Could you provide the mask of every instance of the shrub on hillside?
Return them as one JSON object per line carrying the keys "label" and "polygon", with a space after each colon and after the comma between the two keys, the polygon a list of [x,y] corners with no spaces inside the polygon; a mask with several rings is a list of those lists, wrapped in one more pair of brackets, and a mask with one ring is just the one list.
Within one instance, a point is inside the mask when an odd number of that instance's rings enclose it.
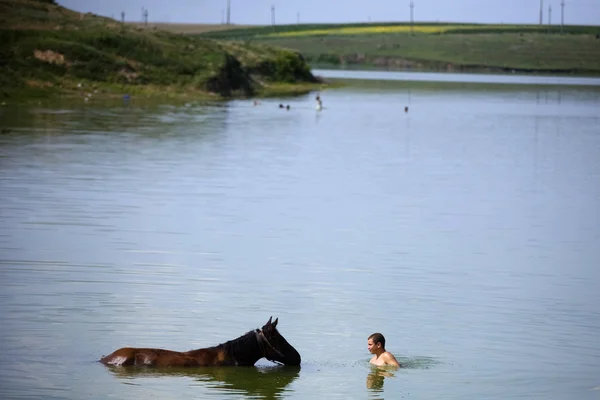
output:
{"label": "shrub on hillside", "polygon": [[275,79],[284,82],[311,81],[312,76],[310,69],[308,65],[299,53],[283,52],[276,56],[275,61]]}

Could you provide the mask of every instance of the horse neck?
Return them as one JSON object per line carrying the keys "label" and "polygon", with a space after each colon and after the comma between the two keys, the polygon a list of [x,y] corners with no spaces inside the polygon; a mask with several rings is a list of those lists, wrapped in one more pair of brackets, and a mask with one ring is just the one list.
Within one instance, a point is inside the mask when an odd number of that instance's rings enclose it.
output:
{"label": "horse neck", "polygon": [[250,331],[236,339],[227,342],[221,345],[229,356],[236,360],[239,365],[254,365],[258,360],[264,356],[263,352],[257,339],[255,331]]}
{"label": "horse neck", "polygon": [[201,349],[190,351],[189,354],[193,356],[205,351],[223,351],[229,359],[230,358],[238,364],[236,365],[254,365],[258,360],[264,356],[261,348],[256,337],[255,331],[250,331],[247,333],[237,338],[207,349]]}

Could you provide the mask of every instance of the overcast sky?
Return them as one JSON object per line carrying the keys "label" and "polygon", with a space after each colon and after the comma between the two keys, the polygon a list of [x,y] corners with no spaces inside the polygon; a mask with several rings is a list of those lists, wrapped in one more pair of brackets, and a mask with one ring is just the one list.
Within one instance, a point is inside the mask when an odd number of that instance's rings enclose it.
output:
{"label": "overcast sky", "polygon": [[[301,23],[388,21],[406,21],[410,19],[410,0],[231,0],[231,22],[237,24],[271,24],[271,6],[275,6],[275,20],[277,24],[287,24],[296,23],[299,19]],[[222,23],[227,0],[58,0],[59,4],[76,11],[89,12],[120,19],[121,11],[125,11],[125,19],[129,21],[138,21],[142,19],[142,9],[147,8],[149,21],[179,23]],[[539,19],[540,0],[413,0],[415,21],[470,22],[495,23],[537,23]],[[600,24],[600,0],[564,0],[565,24],[577,24],[596,25]],[[552,6],[551,23],[560,23],[561,11],[561,0],[544,0],[544,23],[548,22],[548,7]]]}

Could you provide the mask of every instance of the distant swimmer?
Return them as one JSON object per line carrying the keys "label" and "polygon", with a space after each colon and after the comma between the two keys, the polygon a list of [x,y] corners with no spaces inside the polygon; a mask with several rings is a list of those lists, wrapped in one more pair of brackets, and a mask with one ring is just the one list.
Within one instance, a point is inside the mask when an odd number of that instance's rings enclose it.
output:
{"label": "distant swimmer", "polygon": [[323,107],[322,105],[322,101],[319,95],[317,95],[316,98],[316,109],[317,111],[321,111]]}
{"label": "distant swimmer", "polygon": [[407,113],[408,113],[409,108],[407,107],[409,106],[405,106],[404,110],[406,114]]}
{"label": "distant swimmer", "polygon": [[290,108],[290,105],[287,105],[286,108],[286,110],[290,110],[291,106]]}
{"label": "distant swimmer", "polygon": [[279,104],[279,108],[281,109],[285,108],[283,104]]}

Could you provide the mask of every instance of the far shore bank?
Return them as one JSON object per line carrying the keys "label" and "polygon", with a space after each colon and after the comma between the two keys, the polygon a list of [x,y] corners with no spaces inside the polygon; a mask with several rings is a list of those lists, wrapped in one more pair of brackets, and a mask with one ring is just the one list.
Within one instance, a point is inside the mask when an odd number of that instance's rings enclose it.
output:
{"label": "far shore bank", "polygon": [[439,23],[420,23],[413,26],[405,23],[367,23],[361,24],[286,25],[270,27],[254,27],[206,32],[197,36],[244,43],[257,43],[280,47],[299,52],[310,66],[327,66],[331,68],[382,69],[398,71],[496,73],[515,73],[549,75],[600,76],[600,26],[566,26],[562,29],[557,26],[467,24]]}

